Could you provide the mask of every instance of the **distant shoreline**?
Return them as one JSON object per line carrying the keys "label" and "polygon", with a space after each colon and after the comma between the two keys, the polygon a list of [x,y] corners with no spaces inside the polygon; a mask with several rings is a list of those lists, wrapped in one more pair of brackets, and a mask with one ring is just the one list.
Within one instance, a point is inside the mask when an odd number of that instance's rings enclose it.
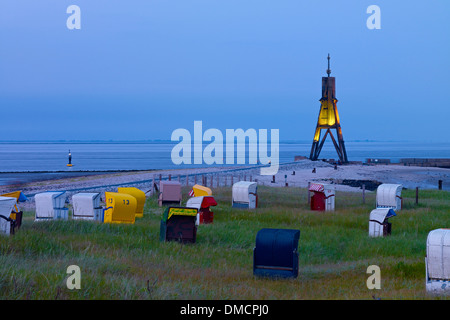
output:
{"label": "distant shoreline", "polygon": [[186,179],[189,178],[189,185],[202,184],[204,176],[207,187],[230,186],[232,181],[247,180],[257,181],[258,185],[274,187],[297,187],[306,188],[310,182],[332,184],[337,191],[361,192],[362,183],[366,185],[366,191],[374,190],[380,183],[389,183],[402,184],[405,189],[437,189],[439,180],[443,181],[443,190],[450,190],[450,169],[431,167],[403,166],[395,165],[368,165],[354,164],[337,166],[321,161],[302,160],[295,162],[281,164],[278,173],[274,176],[260,175],[260,166],[245,166],[234,168],[213,167],[169,169],[161,170],[134,170],[85,172],[81,171],[71,175],[54,173],[24,173],[24,175],[34,175],[32,181],[4,184],[0,185],[0,194],[17,190],[23,190],[26,195],[33,195],[40,192],[51,190],[64,190],[71,193],[86,190],[101,192],[115,190],[119,186],[135,186],[148,192],[152,187],[152,182],[159,183],[159,179],[166,180],[171,179],[179,182],[184,186],[188,185]]}
{"label": "distant shoreline", "polygon": [[164,170],[162,169],[120,169],[116,170],[72,170],[68,171],[64,170],[58,170],[50,171],[52,170],[44,171],[0,171],[0,174],[20,174],[39,173],[69,173],[67,174],[74,173],[105,173],[126,172],[130,172],[149,171],[153,171]]}

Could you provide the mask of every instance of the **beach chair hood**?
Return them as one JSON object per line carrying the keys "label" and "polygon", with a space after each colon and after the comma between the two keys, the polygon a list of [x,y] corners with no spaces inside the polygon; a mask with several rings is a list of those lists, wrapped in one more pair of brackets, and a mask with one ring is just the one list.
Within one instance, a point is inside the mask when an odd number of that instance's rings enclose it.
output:
{"label": "beach chair hood", "polygon": [[377,222],[380,224],[384,223],[385,220],[390,218],[394,216],[396,216],[396,214],[394,210],[389,208],[378,208],[373,210],[372,210],[370,214],[370,220],[373,221]]}
{"label": "beach chair hood", "polygon": [[239,202],[248,203],[250,200],[248,195],[252,194],[256,195],[257,191],[257,182],[239,181],[233,185],[232,195],[233,197],[233,202]]}
{"label": "beach chair hood", "polygon": [[212,190],[209,188],[201,185],[195,184],[197,185],[194,185],[190,193],[189,192],[189,196],[193,197],[206,196],[211,196],[212,194]]}
{"label": "beach chair hood", "polygon": [[131,195],[132,196],[136,199],[136,217],[143,217],[144,209],[145,204],[146,200],[145,192],[137,188],[133,187],[119,187],[118,189],[118,193],[122,193]]}
{"label": "beach chair hood", "polygon": [[401,198],[402,185],[398,184],[382,184],[377,187],[376,202],[376,208],[391,208],[395,210],[401,210],[401,204],[402,196]]}

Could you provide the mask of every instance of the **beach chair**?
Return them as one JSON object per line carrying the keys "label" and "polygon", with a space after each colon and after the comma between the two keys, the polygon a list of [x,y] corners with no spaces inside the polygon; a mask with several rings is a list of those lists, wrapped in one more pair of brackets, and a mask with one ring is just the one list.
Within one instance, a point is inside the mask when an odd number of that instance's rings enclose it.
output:
{"label": "beach chair", "polygon": [[390,208],[396,211],[401,210],[402,206],[402,200],[401,193],[403,188],[401,184],[382,184],[378,186],[376,196],[376,208]]}
{"label": "beach chair", "polygon": [[194,185],[190,193],[189,192],[189,196],[194,197],[207,196],[211,196],[212,194],[212,190],[209,188],[201,185],[195,184],[197,185]]}
{"label": "beach chair", "polygon": [[11,219],[15,220],[15,228],[20,229],[22,222],[23,213],[19,208],[18,204],[20,203],[18,202],[24,202],[28,200],[26,196],[24,195],[22,191],[16,191],[8,193],[7,193],[0,195],[1,196],[8,197],[12,197],[17,199],[14,208],[11,213],[10,216]]}
{"label": "beach chair", "polygon": [[128,194],[113,192],[105,192],[105,199],[106,207],[104,210],[104,223],[127,223],[134,224],[135,222],[137,201],[136,198]]}
{"label": "beach chair", "polygon": [[258,231],[256,238],[256,244],[253,251],[253,272],[255,276],[278,278],[296,278],[298,275],[298,262],[299,258],[298,253],[298,245],[300,234],[300,230],[288,229],[275,229],[265,228]]}
{"label": "beach chair", "polygon": [[160,241],[178,241],[182,243],[195,243],[196,241],[197,226],[196,223],[197,209],[193,208],[181,207],[169,207],[165,209],[162,217],[160,225]]}
{"label": "beach chair", "polygon": [[257,208],[258,203],[257,186],[256,182],[240,181],[233,184],[232,191],[232,208],[244,208],[253,209]]}
{"label": "beach chair", "polygon": [[118,189],[118,193],[128,194],[136,198],[137,203],[136,207],[136,211],[135,213],[136,217],[143,217],[144,209],[146,198],[145,192],[137,188],[133,187],[119,187]]}
{"label": "beach chair", "polygon": [[77,193],[72,196],[72,201],[73,209],[72,218],[76,220],[91,220],[103,222],[103,208],[100,203],[100,193]]}
{"label": "beach chair", "polygon": [[160,181],[160,191],[158,199],[158,202],[159,206],[168,205],[176,205],[180,206],[181,204],[182,198],[181,187],[181,183],[176,181]]}
{"label": "beach chair", "polygon": [[311,210],[316,211],[334,211],[335,207],[335,191],[333,186],[326,184],[315,183],[311,183],[309,189],[313,194],[311,198],[310,205]]}
{"label": "beach chair", "polygon": [[429,293],[439,295],[450,295],[450,229],[441,228],[433,230],[427,235],[427,242],[425,262],[426,274],[426,291]]}
{"label": "beach chair", "polygon": [[210,196],[201,196],[197,197],[193,197],[188,200],[185,207],[193,208],[197,208],[197,216],[196,225],[203,224],[213,223],[214,213],[210,209],[211,206],[217,206],[217,202],[215,201],[214,197]]}
{"label": "beach chair", "polygon": [[47,192],[39,193],[34,196],[35,203],[36,207],[35,217],[35,221],[56,220],[56,219],[67,220],[68,218],[68,208],[65,207],[67,197],[65,191],[49,191]]}
{"label": "beach chair", "polygon": [[396,215],[393,209],[387,208],[378,208],[371,211],[369,221],[369,237],[382,237],[387,236],[391,234],[391,223],[388,222],[388,219]]}
{"label": "beach chair", "polygon": [[17,198],[11,197],[0,196],[0,235],[13,235],[15,232],[15,227],[16,227],[14,219],[10,218],[11,213],[14,207],[17,202]]}

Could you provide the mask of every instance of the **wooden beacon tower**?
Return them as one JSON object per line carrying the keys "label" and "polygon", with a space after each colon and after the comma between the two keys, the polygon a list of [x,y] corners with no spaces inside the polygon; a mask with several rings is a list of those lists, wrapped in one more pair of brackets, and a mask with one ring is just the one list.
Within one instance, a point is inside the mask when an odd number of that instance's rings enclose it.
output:
{"label": "wooden beacon tower", "polygon": [[[324,143],[329,134],[334,145],[341,163],[348,163],[348,161],[338,112],[336,104],[338,100],[336,99],[335,90],[335,77],[330,77],[331,72],[330,67],[330,56],[328,53],[328,62],[327,77],[322,77],[322,96],[320,100],[321,104],[320,110],[310,155],[310,160],[316,161],[318,158]],[[337,141],[333,135],[331,129],[336,129]],[[320,140],[322,130],[326,130],[324,136]]]}

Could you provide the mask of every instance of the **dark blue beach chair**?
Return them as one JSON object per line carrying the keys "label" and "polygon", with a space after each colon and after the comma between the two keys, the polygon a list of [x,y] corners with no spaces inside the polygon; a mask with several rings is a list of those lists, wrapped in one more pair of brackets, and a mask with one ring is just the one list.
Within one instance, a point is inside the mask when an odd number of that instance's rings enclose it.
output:
{"label": "dark blue beach chair", "polygon": [[298,275],[298,262],[299,258],[298,253],[298,245],[300,234],[300,230],[288,229],[276,229],[264,228],[257,233],[256,240],[256,245],[254,249],[253,260],[253,272],[255,276],[278,278],[296,278]]}

